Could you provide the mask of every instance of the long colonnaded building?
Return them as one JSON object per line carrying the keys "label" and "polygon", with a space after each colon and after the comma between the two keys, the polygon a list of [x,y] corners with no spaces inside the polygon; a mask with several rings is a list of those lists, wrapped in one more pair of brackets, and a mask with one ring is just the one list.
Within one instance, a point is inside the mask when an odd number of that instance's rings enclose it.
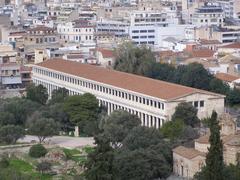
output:
{"label": "long colonnaded building", "polygon": [[60,59],[51,59],[33,66],[32,75],[33,82],[37,85],[41,84],[46,87],[50,96],[52,91],[57,88],[64,87],[69,90],[70,95],[76,95],[86,93],[90,93],[96,96],[99,101],[99,103],[107,107],[109,115],[113,110],[122,109],[138,116],[141,120],[143,126],[153,127],[158,128],[162,126],[164,122],[170,120],[172,115],[175,111],[177,105],[182,102],[188,102],[198,109],[198,117],[201,118],[209,117],[214,109],[219,115],[224,112],[224,96],[219,94],[171,83],[122,72],[117,71],[91,65]]}

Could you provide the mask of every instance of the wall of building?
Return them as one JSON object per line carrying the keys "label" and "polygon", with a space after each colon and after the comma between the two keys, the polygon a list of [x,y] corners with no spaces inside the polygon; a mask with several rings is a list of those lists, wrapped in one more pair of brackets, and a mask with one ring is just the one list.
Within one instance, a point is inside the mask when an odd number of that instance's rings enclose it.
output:
{"label": "wall of building", "polygon": [[[198,116],[200,119],[210,117],[212,113],[213,109],[214,110],[219,114],[222,114],[224,111],[224,97],[220,98],[216,98],[216,96],[212,95],[202,94],[200,93],[196,94],[189,95],[178,99],[177,101],[168,102],[167,105],[167,114],[169,115],[169,119],[172,116],[175,111],[175,109],[180,102],[192,102],[193,107],[194,106],[194,102],[198,102],[198,107],[196,107],[198,110]],[[204,101],[204,106],[202,107],[200,107],[200,101]]]}

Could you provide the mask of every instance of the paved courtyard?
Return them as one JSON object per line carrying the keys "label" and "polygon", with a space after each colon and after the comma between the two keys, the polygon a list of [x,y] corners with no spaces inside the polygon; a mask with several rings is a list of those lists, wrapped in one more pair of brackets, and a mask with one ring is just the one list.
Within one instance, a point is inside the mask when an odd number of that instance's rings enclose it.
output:
{"label": "paved courtyard", "polygon": [[[75,148],[89,145],[90,146],[94,146],[94,139],[91,137],[77,137],[59,136],[54,136],[50,138],[47,138],[45,141],[45,142],[52,145],[57,145],[61,147],[70,148]],[[38,143],[38,138],[35,136],[26,135],[24,138],[19,140],[19,142],[24,142],[31,143],[33,141],[37,141]]]}

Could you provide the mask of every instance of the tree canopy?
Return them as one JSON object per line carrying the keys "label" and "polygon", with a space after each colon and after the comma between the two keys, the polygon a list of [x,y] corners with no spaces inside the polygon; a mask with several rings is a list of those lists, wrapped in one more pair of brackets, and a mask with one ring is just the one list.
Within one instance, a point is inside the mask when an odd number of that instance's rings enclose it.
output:
{"label": "tree canopy", "polygon": [[0,127],[0,142],[8,144],[14,144],[18,141],[17,140],[24,137],[25,133],[24,129],[22,127],[13,125],[8,125]]}
{"label": "tree canopy", "polygon": [[26,89],[26,98],[32,100],[33,102],[37,102],[43,105],[46,104],[46,103],[48,99],[48,95],[47,88],[46,89],[43,85],[39,85],[35,86],[34,84],[29,85]]}
{"label": "tree canopy", "polygon": [[53,119],[49,118],[39,118],[33,119],[33,118],[28,121],[28,132],[32,135],[36,135],[38,138],[40,143],[42,143],[47,137],[51,137],[51,136],[59,134],[58,133],[59,127],[58,125]]}
{"label": "tree canopy", "polygon": [[52,95],[50,100],[49,103],[52,104],[59,103],[63,103],[65,99],[69,96],[69,91],[65,88],[57,88],[59,89],[54,89],[51,94]]}
{"label": "tree canopy", "polygon": [[86,93],[82,95],[76,95],[67,97],[65,101],[64,102],[64,108],[65,112],[69,115],[71,122],[76,125],[80,127],[80,133],[82,133],[90,136],[93,135],[98,132],[98,122],[99,124],[98,117],[99,112],[100,114],[100,109],[98,103],[98,101],[95,96],[89,93]]}
{"label": "tree canopy", "polygon": [[184,102],[179,104],[178,104],[172,117],[172,121],[181,120],[187,125],[194,127],[199,125],[200,121],[197,116],[197,109],[193,107],[190,103]]}
{"label": "tree canopy", "polygon": [[105,123],[103,127],[104,129],[104,133],[105,133],[107,137],[109,137],[111,143],[116,147],[120,146],[123,140],[127,135],[130,131],[132,129],[137,126],[140,126],[141,122],[139,118],[135,115],[133,115],[129,113],[126,111],[120,110],[118,110],[111,113],[111,115],[106,118]]}
{"label": "tree canopy", "polygon": [[125,43],[121,45],[120,45],[117,50],[116,52],[117,55],[116,60],[114,65],[114,69],[121,71],[122,71],[135,74],[147,76],[151,76],[152,72],[153,64],[155,62],[155,58],[153,53],[152,53],[150,49],[145,46],[139,47],[132,45],[134,44],[129,43]]}

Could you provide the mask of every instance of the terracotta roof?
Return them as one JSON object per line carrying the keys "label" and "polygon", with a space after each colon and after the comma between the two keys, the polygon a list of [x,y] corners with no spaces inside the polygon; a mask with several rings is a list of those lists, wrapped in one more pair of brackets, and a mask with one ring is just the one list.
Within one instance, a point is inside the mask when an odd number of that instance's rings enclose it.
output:
{"label": "terracotta roof", "polygon": [[97,51],[101,52],[103,57],[106,58],[110,58],[114,57],[114,54],[112,50],[105,49],[99,48],[98,47]]}
{"label": "terracotta roof", "polygon": [[57,71],[62,72],[76,76],[82,77],[88,79],[117,87],[139,93],[148,95],[153,97],[157,97],[164,100],[172,100],[184,96],[196,93],[211,94],[223,98],[224,96],[222,95],[201,90],[184,86],[167,82],[153,79],[131,74],[94,66],[86,64],[82,64],[77,62],[69,61],[61,59],[51,59],[38,64],[36,65]]}
{"label": "terracotta roof", "polygon": [[[237,139],[235,137],[239,138],[239,135],[229,135],[225,136],[227,135],[223,135],[222,134],[221,139],[224,145],[225,144],[229,144],[231,143],[233,139]],[[205,135],[200,137],[201,138],[196,139],[195,142],[197,142],[201,144],[209,144],[209,138],[210,134],[209,133]]]}
{"label": "terracotta roof", "polygon": [[213,56],[215,52],[209,49],[196,49],[198,50],[194,50],[191,52],[193,57],[206,58],[208,58],[213,57]]}
{"label": "terracotta roof", "polygon": [[240,79],[240,77],[232,75],[225,73],[218,73],[214,76],[217,78],[223,81],[227,82],[231,82],[235,80]]}
{"label": "terracotta roof", "polygon": [[68,57],[66,58],[71,59],[80,59],[84,58],[83,54],[70,54],[66,56]]}
{"label": "terracotta roof", "polygon": [[197,150],[193,148],[188,148],[183,146],[179,146],[175,148],[174,147],[173,152],[184,157],[188,159],[191,159],[198,156],[203,156],[204,158],[206,154]]}
{"label": "terracotta roof", "polygon": [[200,43],[203,45],[214,44],[221,44],[221,42],[217,40],[212,40],[200,39]]}
{"label": "terracotta roof", "polygon": [[37,27],[29,29],[29,31],[54,31],[54,28],[50,28],[45,26],[37,26]]}
{"label": "terracotta roof", "polygon": [[223,46],[219,47],[222,48],[227,48],[236,49],[240,49],[240,42],[237,42]]}
{"label": "terracotta roof", "polygon": [[21,66],[20,69],[21,72],[27,72],[25,71],[30,72],[31,72],[32,68],[32,67],[25,66]]}
{"label": "terracotta roof", "polygon": [[207,135],[202,136],[195,140],[195,142],[197,142],[201,144],[209,144],[209,134],[205,134]]}

